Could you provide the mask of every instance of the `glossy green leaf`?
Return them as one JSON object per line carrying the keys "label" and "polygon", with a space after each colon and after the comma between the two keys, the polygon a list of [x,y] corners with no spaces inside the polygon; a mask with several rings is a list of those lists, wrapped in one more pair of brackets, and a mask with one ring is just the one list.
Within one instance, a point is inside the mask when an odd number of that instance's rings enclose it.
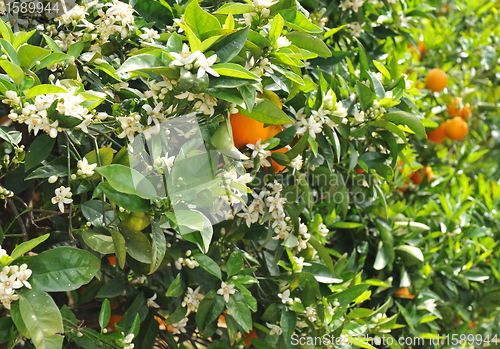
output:
{"label": "glossy green leaf", "polygon": [[125,265],[126,255],[126,244],[125,239],[121,233],[115,230],[111,229],[110,232],[113,239],[113,243],[115,250],[115,254],[119,265],[121,269],[123,269]]}
{"label": "glossy green leaf", "polygon": [[179,272],[177,276],[167,290],[166,295],[168,297],[179,297],[183,294],[185,289],[185,285],[180,273]]}
{"label": "glossy green leaf", "polygon": [[166,250],[166,239],[163,230],[156,221],[152,219],[151,221],[152,237],[152,261],[150,269],[149,274],[151,274],[159,268],[164,258]]}
{"label": "glossy green leaf", "polygon": [[157,195],[155,188],[144,176],[134,169],[118,164],[112,164],[105,166],[96,168],[96,171],[105,177],[114,189],[119,192],[136,195],[145,199],[154,199]]}
{"label": "glossy green leaf", "polygon": [[215,290],[211,290],[203,299],[200,303],[198,310],[196,314],[196,323],[201,333],[203,333],[204,329],[211,323],[215,321],[220,315],[224,309],[225,305],[225,302],[222,296],[216,294]]}
{"label": "glossy green leaf", "polygon": [[149,200],[143,199],[137,195],[126,193],[122,193],[116,190],[107,182],[103,182],[99,184],[99,187],[109,200],[119,206],[129,211],[134,212],[145,212],[151,209],[151,205]]}
{"label": "glossy green leaf", "polygon": [[237,64],[231,63],[220,63],[212,65],[212,67],[218,74],[231,77],[244,79],[259,80],[258,76],[251,72],[247,70],[243,67]]}
{"label": "glossy green leaf", "polygon": [[198,254],[194,256],[196,260],[202,268],[219,279],[222,279],[222,276],[220,268],[218,264],[212,259],[206,255],[202,254]]}
{"label": "glossy green leaf", "polygon": [[101,309],[99,315],[98,321],[101,328],[101,331],[106,327],[110,319],[111,313],[111,308],[110,303],[108,299],[104,299],[103,304],[102,302]]}
{"label": "glossy green leaf", "polygon": [[187,24],[199,38],[202,33],[215,29],[219,29],[222,27],[216,17],[203,10],[199,5],[197,0],[194,0],[187,6],[184,12],[184,20]]}
{"label": "glossy green leaf", "polygon": [[115,253],[115,249],[113,244],[113,240],[111,236],[98,233],[94,231],[87,229],[82,233],[82,237],[86,244],[92,249],[100,253],[105,254],[111,254]]}
{"label": "glossy green leaf", "polygon": [[244,28],[237,31],[236,32],[225,37],[221,40],[215,45],[210,48],[216,53],[218,58],[220,59],[220,63],[224,63],[228,62],[237,55],[241,51],[246,41],[250,28],[248,26]]}
{"label": "glossy green leaf", "polygon": [[22,243],[19,245],[12,251],[11,256],[12,260],[14,260],[20,257],[24,254],[30,251],[41,243],[48,239],[50,235],[51,234],[45,234],[43,235],[38,237]]}
{"label": "glossy green leaf", "polygon": [[7,60],[1,59],[0,60],[0,67],[5,71],[18,87],[20,87],[25,77],[25,74],[21,68],[17,65]]}
{"label": "glossy green leaf", "polygon": [[19,306],[21,315],[27,329],[31,335],[31,339],[36,349],[46,349],[61,348],[63,344],[63,336],[58,333],[63,333],[63,323],[60,311],[53,299],[44,291],[36,288],[30,289],[23,288],[22,291],[18,292],[19,298]]}
{"label": "glossy green leaf", "polygon": [[238,107],[239,112],[244,115],[261,122],[268,124],[284,124],[293,123],[293,121],[289,118],[287,114],[282,111],[279,107],[272,102],[266,99],[259,100],[257,105],[253,108],[251,113],[245,109]]}
{"label": "glossy green leaf", "polygon": [[384,115],[383,119],[394,122],[394,123],[406,125],[408,127],[413,131],[419,136],[425,139],[427,138],[424,127],[421,121],[414,115],[410,113],[402,111],[396,111],[394,112],[390,112]]}
{"label": "glossy green leaf", "polygon": [[32,275],[30,281],[34,287],[49,292],[56,292],[71,291],[77,289],[83,285],[89,283],[100,268],[100,260],[87,251],[76,248],[68,247],[59,247],[43,252],[31,259],[28,265],[32,271]]}
{"label": "glossy green leaf", "polygon": [[231,315],[238,324],[242,327],[245,332],[249,332],[252,328],[252,318],[250,310],[246,303],[242,294],[237,292],[229,296],[229,302],[227,302],[226,306]]}
{"label": "glossy green leaf", "polygon": [[59,86],[46,84],[41,84],[43,85],[38,85],[33,87],[28,90],[27,91],[25,98],[30,99],[31,99],[39,95],[45,94],[60,93],[67,93],[67,90]]}
{"label": "glossy green leaf", "polygon": [[306,33],[298,31],[293,31],[286,35],[287,39],[291,41],[293,45],[317,54],[322,57],[331,57],[332,53],[326,44],[320,39],[316,37]]}
{"label": "glossy green leaf", "polygon": [[25,165],[25,172],[39,164],[48,157],[53,148],[55,143],[55,139],[44,133],[37,137],[29,147],[26,154]]}

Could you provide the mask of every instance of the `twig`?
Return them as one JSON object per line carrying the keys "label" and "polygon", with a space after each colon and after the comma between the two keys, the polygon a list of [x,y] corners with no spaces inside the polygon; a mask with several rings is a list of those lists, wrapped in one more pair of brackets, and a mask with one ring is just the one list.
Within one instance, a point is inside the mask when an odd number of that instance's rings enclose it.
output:
{"label": "twig", "polygon": [[98,133],[102,136],[109,140],[110,141],[117,146],[121,148],[122,148],[122,145],[121,145],[106,134],[98,129],[93,127],[87,126],[88,129]]}
{"label": "twig", "polygon": [[20,216],[19,217],[17,209],[14,203],[9,198],[5,198],[6,201],[15,217],[24,236],[23,239],[23,241],[28,241],[28,234],[24,223]]}

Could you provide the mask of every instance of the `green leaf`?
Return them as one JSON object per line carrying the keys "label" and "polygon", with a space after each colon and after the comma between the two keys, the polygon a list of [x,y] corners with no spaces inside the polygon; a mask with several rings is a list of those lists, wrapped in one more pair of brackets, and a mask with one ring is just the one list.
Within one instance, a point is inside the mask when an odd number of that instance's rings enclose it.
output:
{"label": "green leaf", "polygon": [[43,252],[31,259],[28,264],[33,273],[30,280],[34,287],[49,292],[56,292],[71,291],[77,289],[83,285],[89,283],[100,268],[100,260],[89,252],[81,249],[69,247],[58,247]]}
{"label": "green leaf", "polygon": [[202,10],[199,5],[197,0],[194,0],[187,6],[184,15],[184,20],[187,25],[191,28],[198,38],[202,35],[201,34],[214,29],[219,29],[222,27],[216,17]]}
{"label": "green leaf", "polygon": [[82,237],[86,244],[92,249],[100,253],[105,254],[111,254],[115,253],[115,249],[113,244],[113,240],[111,236],[98,233],[88,229],[82,233]]}
{"label": "green leaf", "polygon": [[196,322],[201,334],[207,326],[218,318],[224,309],[225,304],[224,300],[222,296],[216,294],[215,290],[211,290],[203,299],[200,303],[198,310],[196,314]]}
{"label": "green leaf", "polygon": [[38,237],[22,243],[15,248],[12,252],[11,255],[12,261],[20,257],[24,254],[30,251],[41,243],[45,241],[50,235],[51,234],[45,234],[43,235]]}
{"label": "green leaf", "polygon": [[33,87],[28,90],[27,89],[27,93],[25,97],[27,99],[31,99],[39,95],[53,93],[67,93],[67,90],[59,86],[47,84],[41,84],[43,85],[38,85]]}
{"label": "green leaf", "polygon": [[283,18],[285,22],[285,25],[291,28],[296,30],[305,32],[310,33],[320,34],[323,30],[319,27],[312,23],[305,15],[298,11],[291,9],[286,9],[278,11],[278,12]]}
{"label": "green leaf", "polygon": [[244,265],[242,256],[241,255],[238,251],[234,251],[231,255],[229,259],[226,264],[226,271],[228,275],[227,276],[228,278],[236,274],[242,269]]}
{"label": "green leaf", "polygon": [[125,282],[121,279],[110,279],[101,287],[95,296],[97,298],[113,298],[122,295],[125,290]]}
{"label": "green leaf", "polygon": [[329,30],[323,35],[323,39],[327,39],[328,37],[332,36],[342,29],[348,25],[346,24],[339,27],[333,28]]}
{"label": "green leaf", "polygon": [[269,41],[275,46],[277,45],[277,41],[280,36],[283,29],[284,24],[284,20],[282,16],[278,13],[270,22],[270,27],[268,37]]}
{"label": "green leaf", "polygon": [[178,273],[177,277],[174,280],[167,290],[166,295],[168,297],[179,297],[184,294],[185,286],[183,279],[182,281],[181,273]]}
{"label": "green leaf", "polygon": [[155,220],[151,219],[152,237],[152,261],[149,273],[147,274],[151,274],[159,268],[164,258],[166,250],[166,242],[165,235],[162,228],[158,224]]}
{"label": "green leaf", "polygon": [[126,255],[126,244],[125,239],[121,233],[115,230],[111,229],[110,232],[113,239],[113,242],[115,250],[115,254],[119,265],[121,269],[123,269],[125,265]]}
{"label": "green leaf", "polygon": [[281,314],[280,325],[283,331],[282,335],[286,342],[289,342],[292,335],[295,331],[297,319],[297,316],[296,312],[289,310],[284,307]]}
{"label": "green leaf", "polygon": [[81,209],[84,216],[92,225],[96,226],[100,226],[107,225],[113,222],[115,218],[115,212],[109,209],[112,207],[107,203],[103,203],[102,201],[90,200],[82,204]]}
{"label": "green leaf", "polygon": [[148,211],[151,207],[150,201],[133,194],[128,194],[117,191],[107,182],[100,182],[99,187],[109,200],[119,206],[129,211],[134,212],[144,212]]}
{"label": "green leaf", "polygon": [[269,124],[293,124],[293,121],[289,118],[287,114],[282,111],[279,107],[272,102],[266,99],[261,99],[258,103],[253,109],[251,113],[248,110],[238,107],[239,112],[244,115],[251,118],[264,123]]}
{"label": "green leaf", "polygon": [[239,90],[243,98],[248,111],[251,112],[255,104],[257,95],[255,87],[250,85],[244,85],[239,87]]}
{"label": "green leaf", "polygon": [[248,26],[244,28],[237,31],[236,32],[225,37],[211,48],[217,55],[220,60],[220,63],[224,63],[228,62],[237,55],[241,50],[246,42],[250,27]]}
{"label": "green leaf", "polygon": [[0,33],[3,38],[8,40],[11,43],[13,43],[14,39],[14,35],[10,27],[2,20],[0,20]]}
{"label": "green leaf", "polygon": [[226,305],[229,312],[236,322],[242,327],[245,332],[249,332],[252,328],[252,319],[250,310],[246,303],[242,294],[237,292],[229,296],[229,300]]}
{"label": "green leaf", "polygon": [[238,3],[226,3],[219,8],[213,13],[217,14],[221,14],[226,15],[231,13],[232,15],[243,14],[252,12],[255,10],[254,6],[250,4]]}
{"label": "green leaf", "polygon": [[25,77],[25,73],[23,71],[19,66],[7,60],[0,60],[0,67],[5,71],[18,87],[20,87]]}
{"label": "green leaf", "polygon": [[33,31],[27,32],[17,32],[12,43],[13,47],[16,49],[20,48],[18,47],[20,46],[27,43],[27,42],[33,35],[36,31],[36,29],[31,30]]}
{"label": "green leaf", "polygon": [[219,126],[215,132],[210,139],[210,143],[219,151],[223,154],[237,159],[243,160],[247,160],[249,158],[244,155],[235,147],[233,142],[232,133],[230,129],[230,123],[228,120],[224,120]]}
{"label": "green leaf", "polygon": [[247,70],[243,67],[237,64],[231,63],[221,63],[219,64],[214,64],[212,67],[215,71],[221,75],[226,76],[238,78],[245,79],[259,80],[258,76],[251,72]]}
{"label": "green leaf", "polygon": [[24,336],[29,339],[31,337],[21,316],[19,302],[13,302],[11,305],[10,314],[13,322],[19,332]]}
{"label": "green leaf", "polygon": [[32,168],[39,164],[48,157],[53,148],[56,140],[48,135],[44,133],[36,138],[30,146],[28,150],[26,155],[25,166],[25,172]]}
{"label": "green leaf", "polygon": [[14,64],[18,65],[20,64],[18,55],[15,48],[6,40],[4,39],[0,39],[0,44],[5,52],[6,54]]}
{"label": "green leaf", "polygon": [[199,265],[205,270],[219,279],[222,280],[222,276],[221,271],[219,265],[206,255],[202,254],[196,254],[195,258]]}
{"label": "green leaf", "polygon": [[334,301],[335,299],[339,302],[341,307],[345,306],[349,304],[362,294],[368,289],[370,285],[366,284],[361,284],[349,288],[341,292],[331,295],[327,297],[329,301]]}
{"label": "green leaf", "polygon": [[64,61],[69,60],[70,56],[64,53],[51,53],[41,59],[40,64],[41,65],[37,65],[33,68],[35,72],[36,72],[48,66]]}
{"label": "green leaf", "polygon": [[356,87],[355,85],[357,95],[358,95],[361,107],[362,110],[365,111],[373,105],[373,102],[375,98],[375,94],[366,86],[360,82],[356,80]]}
{"label": "green leaf", "polygon": [[153,55],[149,54],[142,54],[133,56],[125,61],[115,73],[124,73],[131,72],[147,68],[160,67],[164,67],[164,63],[160,59]]}
{"label": "green leaf", "polygon": [[406,262],[405,264],[408,265],[412,265],[424,261],[424,257],[422,252],[419,248],[412,246],[407,245],[404,245],[396,247],[396,251],[404,258]]}
{"label": "green leaf", "polygon": [[47,35],[43,34],[44,39],[51,49],[57,53],[62,53],[62,51],[55,41]]}
{"label": "green leaf", "polygon": [[108,299],[104,299],[103,304],[102,302],[101,309],[99,315],[98,321],[101,328],[101,331],[106,327],[109,322],[111,314],[111,310],[110,303]]}
{"label": "green leaf", "polygon": [[55,333],[61,333],[64,331],[61,313],[54,301],[47,293],[40,289],[35,288],[29,289],[24,288],[18,292],[20,313],[28,331],[31,335],[31,340],[37,349],[47,349],[62,348],[64,336]]}
{"label": "green leaf", "polygon": [[286,35],[287,39],[291,41],[293,45],[317,54],[323,57],[331,57],[332,53],[326,44],[320,39],[316,37],[303,32],[298,31],[294,31],[289,33]]}
{"label": "green leaf", "polygon": [[105,166],[96,168],[96,171],[105,177],[116,191],[128,194],[133,194],[145,199],[154,199],[157,195],[156,190],[149,180],[137,171],[129,167],[118,164],[112,164]]}
{"label": "green leaf", "polygon": [[156,22],[157,25],[162,24],[165,26],[172,25],[173,21],[173,14],[168,3],[160,1],[150,0],[138,0],[129,2],[137,12],[148,22]]}
{"label": "green leaf", "polygon": [[127,228],[123,227],[120,231],[124,235],[125,239],[125,243],[127,250],[128,254],[133,258],[142,263],[152,263],[152,258],[151,244],[147,237],[143,233],[139,231],[133,231]]}
{"label": "green leaf", "polygon": [[390,112],[384,115],[382,118],[383,119],[394,122],[397,124],[402,124],[407,126],[419,136],[425,139],[428,137],[425,132],[425,128],[422,123],[417,117],[410,113],[402,111],[396,111],[394,112]]}
{"label": "green leaf", "polygon": [[11,329],[14,324],[12,318],[8,317],[2,317],[4,318],[0,318],[0,343],[7,343],[11,338]]}

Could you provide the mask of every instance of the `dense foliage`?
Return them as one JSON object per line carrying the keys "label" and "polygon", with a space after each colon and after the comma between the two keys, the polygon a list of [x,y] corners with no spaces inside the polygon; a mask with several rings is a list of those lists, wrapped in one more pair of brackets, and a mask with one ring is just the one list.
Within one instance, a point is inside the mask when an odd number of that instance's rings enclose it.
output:
{"label": "dense foliage", "polygon": [[[309,338],[342,338],[349,343],[329,343],[330,347],[406,347],[396,340],[416,336],[427,340],[421,347],[451,347],[458,344],[493,345],[499,330],[500,279],[497,236],[500,193],[497,158],[500,140],[497,100],[499,95],[497,58],[499,3],[485,0],[444,1],[378,0],[258,0],[242,2],[146,0],[105,2],[96,0],[73,3],[26,3],[4,2],[0,24],[0,93],[5,116],[0,118],[0,268],[0,342],[11,348],[254,348],[291,347],[314,347]],[[449,335],[449,343],[430,342],[438,336]],[[383,346],[373,339],[385,338]]]}

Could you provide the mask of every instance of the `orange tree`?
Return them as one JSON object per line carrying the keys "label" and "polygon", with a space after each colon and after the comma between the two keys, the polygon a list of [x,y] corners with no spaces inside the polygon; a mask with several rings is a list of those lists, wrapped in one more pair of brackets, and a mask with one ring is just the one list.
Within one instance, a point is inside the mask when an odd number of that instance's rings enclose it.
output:
{"label": "orange tree", "polygon": [[[461,3],[443,5],[433,1],[281,1],[255,0],[249,3],[146,1],[83,2],[63,11],[56,4],[43,1],[44,7],[6,3],[0,29],[2,48],[0,86],[5,113],[0,129],[1,147],[0,190],[6,209],[1,212],[0,295],[3,316],[0,322],[0,343],[27,348],[109,348],[198,347],[223,348],[309,345],[312,337],[322,337],[321,345],[373,347],[381,337],[389,347],[402,347],[395,338],[411,335],[429,339],[448,333],[489,335],[490,344],[497,326],[498,279],[495,234],[499,190],[491,178],[497,167],[485,161],[486,147],[494,147],[496,126],[488,118],[496,103],[496,88],[483,93],[480,85],[494,80],[496,3],[469,1],[475,12],[460,11]],[[444,131],[449,140],[432,145],[425,136],[449,117],[447,104],[461,96],[462,101],[452,106],[465,116],[470,105],[470,136]],[[439,67],[448,74],[445,88],[440,80],[434,94],[424,87],[429,70]],[[487,34],[478,34],[462,16],[474,18]],[[459,69],[455,62],[470,57]]]}

